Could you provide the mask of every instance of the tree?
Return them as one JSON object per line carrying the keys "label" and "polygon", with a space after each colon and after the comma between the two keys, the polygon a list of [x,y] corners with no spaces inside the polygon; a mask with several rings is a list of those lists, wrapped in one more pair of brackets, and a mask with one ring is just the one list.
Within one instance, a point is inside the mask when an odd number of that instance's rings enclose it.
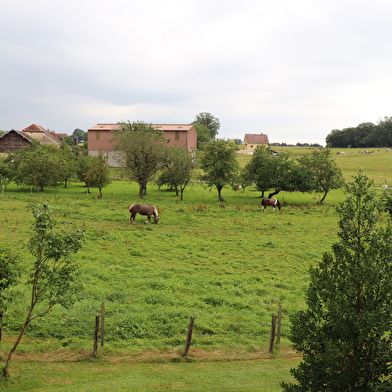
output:
{"label": "tree", "polygon": [[[76,173],[78,180],[85,183],[88,188],[88,186],[86,180],[86,175],[88,171],[90,166],[91,166],[93,157],[88,155],[80,155],[77,160],[76,165]],[[87,193],[89,192],[87,188]]]}
{"label": "tree", "polygon": [[274,164],[273,159],[276,159],[271,154],[270,149],[263,146],[258,146],[254,152],[250,160],[243,169],[242,174],[245,183],[251,184],[255,183],[257,190],[262,192],[262,196],[264,199],[264,193],[268,190],[272,188],[274,184],[273,171]]}
{"label": "tree", "polygon": [[60,147],[58,151],[59,155],[59,165],[57,169],[59,172],[59,177],[64,183],[64,187],[67,188],[68,181],[71,177],[75,175],[76,171],[76,154],[68,144],[64,143]]}
{"label": "tree", "polygon": [[214,117],[211,113],[203,112],[196,115],[195,120],[193,123],[193,125],[197,124],[202,125],[209,129],[210,137],[211,139],[215,139],[215,138],[218,134],[219,129],[220,127],[220,123],[218,118]]}
{"label": "tree", "polygon": [[[53,219],[53,215],[49,205],[46,201],[43,205],[37,204],[33,210],[35,221],[33,224],[33,234],[28,243],[28,247],[30,254],[34,257],[34,262],[29,281],[31,285],[31,301],[29,307],[27,316],[17,339],[9,353],[3,373],[4,377],[9,377],[9,366],[12,356],[19,344],[28,325],[35,319],[44,316],[57,304],[67,308],[75,302],[79,289],[77,269],[70,256],[75,253],[81,248],[83,236],[83,231],[79,230],[75,230],[67,232],[60,232],[55,230],[56,223]],[[37,313],[34,312],[37,305],[40,305]]]}
{"label": "tree", "polygon": [[73,131],[72,136],[72,138],[76,140],[75,144],[83,143],[81,142],[87,141],[87,132],[85,132],[82,130],[78,128],[77,128]]}
{"label": "tree", "polygon": [[144,123],[140,122],[126,123],[122,124],[119,130],[117,130],[112,141],[114,144],[119,160],[123,160],[129,178],[136,181],[139,185],[139,197],[143,199],[143,192],[147,184],[160,167],[164,154],[165,145],[168,141],[164,136],[162,131]]}
{"label": "tree", "polygon": [[69,136],[64,136],[66,137],[60,136],[59,139],[63,141],[68,145],[72,146],[75,145],[75,142],[73,138]]}
{"label": "tree", "polygon": [[204,146],[211,141],[211,138],[209,129],[204,125],[193,123],[194,126],[197,132],[197,149],[202,150],[206,147]]}
{"label": "tree", "polygon": [[360,170],[347,187],[349,195],[337,208],[339,215],[339,241],[332,246],[332,253],[325,253],[320,263],[310,271],[310,284],[306,294],[307,309],[292,316],[290,338],[296,350],[302,354],[302,363],[290,371],[298,383],[282,383],[283,391],[384,391],[391,390],[392,336],[391,332],[392,326],[392,230],[390,218],[380,226],[379,218],[383,208],[371,188],[372,182]]}
{"label": "tree", "polygon": [[110,183],[109,170],[102,152],[100,151],[98,156],[92,157],[90,163],[86,172],[84,176],[84,181],[88,188],[95,187],[99,188],[99,197],[102,198],[102,188]]}
{"label": "tree", "polygon": [[13,180],[19,185],[32,187],[36,187],[37,192],[44,190],[44,187],[56,186],[61,181],[60,177],[60,173],[58,169],[61,166],[60,161],[60,153],[58,147],[51,145],[42,145],[39,143],[34,143],[26,148],[16,150],[9,154],[6,160],[11,165],[13,173]]}
{"label": "tree", "polygon": [[12,169],[8,161],[4,158],[0,157],[0,186],[4,192],[5,187],[9,184],[13,177],[13,174]]}
{"label": "tree", "polygon": [[313,150],[311,156],[303,156],[300,160],[301,164],[310,169],[313,173],[313,181],[316,187],[315,191],[324,193],[320,201],[322,203],[330,190],[339,188],[345,185],[342,172],[331,156],[331,150],[327,148],[328,149]]}
{"label": "tree", "polygon": [[218,193],[219,201],[223,201],[221,194],[223,187],[233,182],[237,175],[239,168],[239,166],[234,149],[230,148],[224,140],[218,140],[208,144],[201,158],[200,163],[201,168],[205,173],[201,176],[201,180],[206,182],[209,187],[216,186]]}
{"label": "tree", "polygon": [[[14,253],[14,251],[7,247],[3,244],[0,244],[0,312],[3,312],[6,308],[8,298],[6,294],[8,289],[14,285],[15,285],[20,275],[21,270],[20,265],[20,260],[19,256]],[[0,341],[1,339],[1,329],[0,331]]]}
{"label": "tree", "polygon": [[164,170],[158,179],[157,183],[159,186],[166,185],[174,187],[177,197],[180,190],[180,200],[183,201],[183,191],[191,179],[191,175],[196,166],[195,159],[185,148],[174,145],[170,148],[166,149],[166,153],[162,163],[164,168]]}

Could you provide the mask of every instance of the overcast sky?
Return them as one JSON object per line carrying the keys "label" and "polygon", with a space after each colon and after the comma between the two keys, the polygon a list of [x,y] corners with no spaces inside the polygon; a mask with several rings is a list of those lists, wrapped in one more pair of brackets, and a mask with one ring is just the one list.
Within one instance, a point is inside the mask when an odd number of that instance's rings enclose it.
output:
{"label": "overcast sky", "polygon": [[270,141],[291,143],[304,142],[325,144],[325,137],[334,129],[341,129],[367,122],[377,123],[381,118],[392,116],[391,100],[392,88],[392,2],[386,0],[356,1],[338,0],[142,0],[14,0],[2,3],[0,15],[0,130],[22,129],[34,123],[56,131],[71,134],[76,127],[85,130],[101,122],[140,121],[151,123],[191,123],[199,112],[209,112],[220,120],[219,138],[244,138],[244,133],[266,133]]}

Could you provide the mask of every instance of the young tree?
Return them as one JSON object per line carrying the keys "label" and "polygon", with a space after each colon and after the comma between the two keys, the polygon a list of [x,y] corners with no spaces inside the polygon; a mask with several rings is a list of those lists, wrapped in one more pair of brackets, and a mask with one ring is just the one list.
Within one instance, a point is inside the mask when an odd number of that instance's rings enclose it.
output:
{"label": "young tree", "polygon": [[203,112],[196,115],[195,120],[193,123],[194,125],[197,124],[205,126],[209,130],[210,136],[211,139],[215,139],[215,138],[218,134],[219,129],[220,127],[220,123],[219,119],[215,117],[210,113],[206,112]]}
{"label": "young tree", "polygon": [[252,156],[250,161],[248,162],[243,170],[242,174],[245,182],[249,184],[255,183],[257,190],[262,192],[262,196],[264,199],[264,193],[273,187],[274,183],[273,172],[274,164],[273,159],[276,159],[271,154],[270,149],[263,146],[259,146],[254,152]]}
{"label": "young tree", "polygon": [[331,150],[327,148],[328,149],[313,150],[311,156],[303,156],[300,160],[301,164],[310,169],[313,173],[313,181],[316,187],[315,191],[324,193],[320,201],[322,203],[330,190],[337,189],[344,186],[344,181],[342,172],[331,156]]}
{"label": "young tree", "polygon": [[151,126],[141,122],[135,123],[124,123],[116,132],[112,141],[118,154],[118,159],[123,161],[127,172],[130,179],[135,180],[139,185],[139,197],[143,199],[143,192],[152,177],[160,167],[164,154],[165,145],[168,141],[164,136],[162,131]]}
{"label": "young tree", "polygon": [[166,149],[166,153],[162,164],[165,169],[164,170],[158,179],[157,183],[159,186],[166,185],[173,186],[178,197],[180,190],[180,200],[183,201],[183,191],[191,179],[191,175],[196,166],[196,162],[195,159],[185,148],[174,145],[170,148]]}
{"label": "young tree", "polygon": [[282,383],[283,391],[384,391],[391,390],[392,333],[392,229],[390,220],[379,222],[382,206],[371,189],[371,183],[361,170],[347,186],[349,193],[345,201],[339,204],[339,240],[332,248],[332,253],[325,253],[321,262],[315,268],[310,270],[310,285],[306,294],[307,310],[296,313],[291,319],[291,333],[290,338],[296,350],[303,355],[299,367],[290,370],[297,383]]}
{"label": "young tree", "polygon": [[98,156],[92,157],[90,163],[86,172],[84,176],[84,181],[88,188],[95,187],[99,188],[99,197],[102,197],[102,188],[110,183],[109,170],[102,152],[100,151]]}
{"label": "young tree", "polygon": [[[43,316],[47,313],[57,304],[67,308],[75,302],[77,293],[80,289],[77,278],[77,267],[69,257],[81,248],[83,236],[82,230],[76,230],[68,232],[60,232],[55,230],[56,223],[53,219],[52,212],[47,202],[42,205],[39,204],[34,207],[33,213],[35,220],[33,224],[33,234],[28,243],[28,248],[34,259],[34,264],[30,275],[31,291],[31,301],[29,307],[27,316],[17,339],[8,356],[3,372],[4,377],[9,377],[9,366],[12,356],[19,344],[28,325],[35,319]],[[34,313],[35,308],[39,303],[40,309],[38,313]]]}
{"label": "young tree", "polygon": [[221,194],[223,187],[234,181],[238,174],[239,166],[234,149],[230,148],[224,140],[218,140],[208,144],[201,158],[200,163],[201,168],[205,173],[201,176],[201,180],[206,182],[209,187],[216,186],[218,193],[219,201],[223,201]]}
{"label": "young tree", "polygon": [[10,300],[10,296],[6,295],[8,294],[7,289],[15,285],[20,275],[21,269],[20,258],[11,249],[7,247],[3,244],[0,244],[0,342],[1,340],[1,322],[3,313],[7,306],[7,302]]}
{"label": "young tree", "polygon": [[42,145],[38,143],[34,143],[30,146],[19,150],[16,150],[9,154],[6,160],[11,165],[14,174],[12,179],[19,185],[37,188],[37,192],[44,190],[44,187],[51,187],[56,185],[61,181],[59,168],[60,166],[60,156],[58,147],[50,145]]}
{"label": "young tree", "polygon": [[210,131],[205,125],[197,124],[195,121],[193,124],[197,132],[197,149],[200,150],[204,150],[206,144],[210,142],[211,140]]}

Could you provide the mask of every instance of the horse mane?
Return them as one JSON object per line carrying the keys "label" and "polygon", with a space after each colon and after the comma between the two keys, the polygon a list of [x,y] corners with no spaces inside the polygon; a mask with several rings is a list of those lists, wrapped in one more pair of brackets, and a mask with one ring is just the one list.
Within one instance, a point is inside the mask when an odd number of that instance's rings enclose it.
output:
{"label": "horse mane", "polygon": [[158,214],[157,208],[156,210],[155,206],[151,206],[153,209],[153,213],[155,217],[156,217],[160,216]]}
{"label": "horse mane", "polygon": [[132,204],[129,208],[130,213],[132,208],[135,204]]}

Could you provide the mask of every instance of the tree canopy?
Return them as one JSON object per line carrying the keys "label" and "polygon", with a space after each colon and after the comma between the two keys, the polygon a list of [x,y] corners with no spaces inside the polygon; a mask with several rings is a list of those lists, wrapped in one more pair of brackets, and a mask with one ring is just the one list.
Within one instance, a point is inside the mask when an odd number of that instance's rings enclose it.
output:
{"label": "tree canopy", "polygon": [[218,118],[214,117],[211,113],[206,112],[202,112],[197,115],[196,115],[194,123],[193,121],[194,126],[196,124],[205,126],[209,131],[211,140],[212,139],[216,139],[215,138],[218,134],[218,132],[220,128],[220,122]]}
{"label": "tree canopy", "polygon": [[146,188],[147,184],[160,167],[163,159],[165,146],[168,141],[164,136],[162,131],[142,122],[136,122],[132,123],[122,123],[120,129],[115,132],[112,142],[114,144],[119,160],[123,162],[129,178],[135,181],[139,184],[139,197],[143,198],[143,192]]}
{"label": "tree canopy", "polygon": [[349,196],[338,206],[339,219],[338,242],[333,245],[331,253],[325,253],[319,264],[310,271],[310,284],[306,294],[306,309],[292,316],[290,338],[295,348],[302,356],[302,361],[297,368],[290,369],[297,383],[281,383],[285,392],[296,391],[391,391],[392,333],[392,228],[390,218],[381,225],[378,218],[384,209],[371,188],[372,183],[360,170],[347,187]]}
{"label": "tree canopy", "polygon": [[231,183],[236,179],[239,168],[239,166],[234,149],[228,146],[228,144],[223,140],[217,140],[207,144],[207,145],[203,154],[200,160],[200,165],[204,172],[205,173],[201,176],[201,180],[206,182],[209,187],[215,186],[217,188],[219,200],[223,201],[221,193],[223,187]]}
{"label": "tree canopy", "polygon": [[327,135],[326,140],[327,146],[334,148],[363,148],[386,147],[392,147],[392,117],[385,117],[381,120],[376,125],[370,122],[360,124],[356,127],[350,127],[339,130],[337,129],[333,130]]}

